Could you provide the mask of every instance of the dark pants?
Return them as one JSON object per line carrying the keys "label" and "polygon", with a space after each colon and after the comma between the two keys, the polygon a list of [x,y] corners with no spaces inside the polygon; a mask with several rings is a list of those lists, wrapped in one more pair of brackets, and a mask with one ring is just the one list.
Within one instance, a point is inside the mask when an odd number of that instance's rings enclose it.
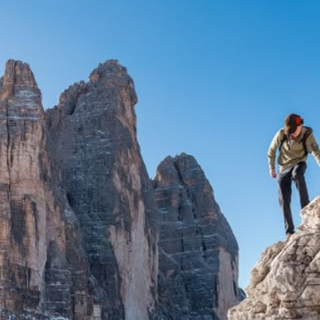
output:
{"label": "dark pants", "polygon": [[301,208],[303,208],[310,203],[306,184],[304,174],[307,167],[306,162],[298,162],[289,172],[283,173],[279,173],[278,178],[279,202],[280,206],[282,210],[285,224],[285,228],[286,234],[290,234],[294,233],[294,224],[292,219],[291,206],[290,208],[291,200],[291,185],[293,180],[299,193],[300,199]]}

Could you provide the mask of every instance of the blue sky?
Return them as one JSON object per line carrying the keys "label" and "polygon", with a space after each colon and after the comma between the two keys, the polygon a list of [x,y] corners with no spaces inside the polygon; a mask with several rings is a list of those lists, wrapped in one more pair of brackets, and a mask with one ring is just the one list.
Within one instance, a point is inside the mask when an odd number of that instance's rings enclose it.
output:
{"label": "blue sky", "polygon": [[[144,159],[151,177],[155,175],[157,165],[168,155],[175,156],[183,151],[195,156],[213,187],[216,199],[236,235],[240,248],[240,286],[246,287],[249,281],[250,271],[266,247],[284,238],[283,220],[278,206],[276,181],[269,177],[266,154],[271,140],[288,113],[300,113],[320,141],[320,19],[320,2],[316,0],[301,1],[293,0],[244,1],[188,0],[121,0],[113,1],[105,0],[31,1],[13,0],[1,2],[0,14],[0,74],[3,74],[5,62],[10,58],[24,61],[30,64],[43,95],[43,106],[48,108],[57,104],[59,95],[70,85],[80,80],[87,80],[90,73],[99,63],[111,59],[116,59],[127,68],[134,80],[139,100],[136,109],[138,120],[138,137]],[[311,155],[308,161],[307,180],[311,199],[320,193],[320,169]],[[300,222],[297,194],[294,189],[292,206],[296,225]]]}

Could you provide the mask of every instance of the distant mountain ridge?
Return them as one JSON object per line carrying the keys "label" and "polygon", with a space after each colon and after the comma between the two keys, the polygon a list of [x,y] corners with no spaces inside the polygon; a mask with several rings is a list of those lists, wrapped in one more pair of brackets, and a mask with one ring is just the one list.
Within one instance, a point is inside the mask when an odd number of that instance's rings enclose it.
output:
{"label": "distant mountain ridge", "polygon": [[134,84],[126,69],[115,60],[110,60],[98,66],[91,74],[88,82],[82,81],[71,86],[61,94],[58,106],[44,111],[42,106],[41,94],[29,65],[20,61],[8,60],[4,75],[0,80],[0,310],[1,319],[140,320],[163,320],[186,319],[225,320],[228,308],[236,304],[242,298],[238,286],[238,246],[233,234],[214,199],[212,189],[199,165],[193,157],[185,154],[164,160],[159,166],[155,179],[150,182],[141,154],[136,135],[136,117],[134,107],[137,102]]}

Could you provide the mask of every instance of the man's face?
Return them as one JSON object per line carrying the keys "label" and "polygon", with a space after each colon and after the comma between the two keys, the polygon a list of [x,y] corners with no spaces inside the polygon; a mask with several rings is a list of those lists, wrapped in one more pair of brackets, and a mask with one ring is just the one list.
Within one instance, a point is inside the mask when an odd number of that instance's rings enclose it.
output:
{"label": "man's face", "polygon": [[302,126],[302,124],[298,126],[296,130],[292,135],[291,133],[291,137],[294,139],[298,137],[301,132],[303,124]]}

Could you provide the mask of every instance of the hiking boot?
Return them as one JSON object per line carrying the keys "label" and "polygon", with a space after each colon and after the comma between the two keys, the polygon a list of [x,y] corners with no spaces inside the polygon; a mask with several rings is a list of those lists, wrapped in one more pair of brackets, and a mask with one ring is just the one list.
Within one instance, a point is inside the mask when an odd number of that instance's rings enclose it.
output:
{"label": "hiking boot", "polygon": [[292,233],[288,233],[287,232],[285,241],[288,241],[289,240],[291,236],[295,234],[294,230]]}
{"label": "hiking boot", "polygon": [[298,230],[303,231],[307,230],[306,229],[306,226],[303,224],[301,224],[298,228]]}

